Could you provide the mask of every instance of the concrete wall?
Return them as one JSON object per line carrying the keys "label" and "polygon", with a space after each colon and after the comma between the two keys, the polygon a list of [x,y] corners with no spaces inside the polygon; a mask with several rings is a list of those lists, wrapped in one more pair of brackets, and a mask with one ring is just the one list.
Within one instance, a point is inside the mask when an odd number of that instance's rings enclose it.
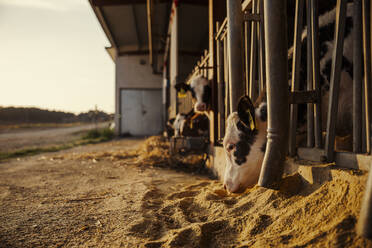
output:
{"label": "concrete wall", "polygon": [[120,135],[121,131],[120,128],[121,119],[120,112],[121,114],[120,99],[120,89],[162,89],[162,76],[153,74],[153,70],[149,63],[149,55],[128,55],[126,56],[119,56],[116,60],[116,71],[115,86],[116,84],[115,93],[115,132]]}

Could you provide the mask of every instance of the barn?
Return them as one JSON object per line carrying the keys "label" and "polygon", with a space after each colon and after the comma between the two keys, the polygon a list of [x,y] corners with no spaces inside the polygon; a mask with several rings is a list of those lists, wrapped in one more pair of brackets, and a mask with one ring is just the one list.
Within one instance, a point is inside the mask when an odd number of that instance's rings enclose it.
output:
{"label": "barn", "polygon": [[[237,110],[239,98],[245,94],[255,102],[260,91],[267,89],[268,121],[267,145],[258,184],[265,187],[274,188],[275,182],[280,179],[284,170],[282,163],[287,155],[313,161],[334,163],[343,168],[369,170],[371,162],[371,22],[370,18],[371,8],[369,1],[355,1],[352,9],[346,0],[338,0],[334,12],[336,18],[330,31],[334,45],[324,48],[319,42],[319,15],[330,10],[327,3],[312,1],[288,1],[289,5],[285,5],[285,1],[263,0],[226,1],[220,0],[199,1],[189,0],[159,1],[153,0],[141,1],[119,0],[89,0],[112,46],[108,50],[116,65],[116,124],[118,134],[148,135],[162,132],[164,122],[180,113],[187,113],[192,107],[191,94],[179,94],[174,87],[178,83],[190,83],[195,76],[201,75],[210,80],[212,91],[211,108],[208,114],[210,129],[208,142],[211,168],[223,179],[225,160],[223,140],[229,114]],[[353,55],[349,60],[353,65],[348,102],[353,104],[352,114],[349,118],[352,122],[352,130],[342,137],[351,140],[351,146],[346,149],[336,137],[337,118],[340,92],[343,88],[342,70],[345,66],[344,47],[351,40]],[[300,106],[306,106],[305,143],[298,143],[298,111]],[[322,100],[321,76],[328,78],[329,94],[326,102]],[[321,69],[321,57],[329,51],[328,71]],[[351,36],[348,32],[347,24],[352,15],[354,31]],[[307,46],[302,49],[303,36],[307,38]],[[300,87],[300,80],[307,81],[306,87]],[[321,108],[327,109],[326,115],[322,114]],[[306,74],[301,73],[301,68],[306,68]]]}
{"label": "barn", "polygon": [[[175,85],[178,81],[184,81],[189,72],[208,45],[208,1],[183,1],[179,4],[171,1],[146,1],[90,0],[91,6],[112,46],[105,48],[115,64],[115,132],[119,135],[130,135],[139,136],[160,134],[164,127],[165,120],[170,116],[174,116],[177,110],[176,93],[170,85]],[[171,104],[173,109],[168,113],[167,109]],[[178,65],[170,67],[169,63],[174,63]],[[180,106],[181,109],[186,107]]]}

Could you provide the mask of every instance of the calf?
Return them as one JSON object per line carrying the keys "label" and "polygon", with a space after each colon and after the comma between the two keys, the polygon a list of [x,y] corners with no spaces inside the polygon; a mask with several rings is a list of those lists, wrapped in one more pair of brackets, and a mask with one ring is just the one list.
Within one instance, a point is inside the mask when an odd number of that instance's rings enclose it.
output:
{"label": "calf", "polygon": [[266,147],[267,123],[267,106],[266,102],[260,102],[256,108],[247,96],[243,96],[238,103],[238,111],[230,114],[227,120],[227,124],[226,133],[223,142],[226,158],[226,163],[224,179],[224,186],[228,191],[237,193],[243,191],[248,187],[257,183]]}
{"label": "calf", "polygon": [[195,113],[193,109],[189,113],[185,114],[180,114],[182,113],[177,114],[177,115],[173,123],[174,131],[174,136],[177,137],[183,136],[192,137],[207,137],[209,134],[209,121],[208,117],[204,114],[199,113]]}
{"label": "calf", "polygon": [[184,83],[180,83],[175,86],[176,90],[179,91],[181,90],[190,91],[192,95],[192,97],[194,101],[194,108],[195,112],[203,112],[208,110],[210,106],[211,90],[210,83],[207,79],[202,76],[198,76],[194,78],[193,78],[190,84],[190,85]]}

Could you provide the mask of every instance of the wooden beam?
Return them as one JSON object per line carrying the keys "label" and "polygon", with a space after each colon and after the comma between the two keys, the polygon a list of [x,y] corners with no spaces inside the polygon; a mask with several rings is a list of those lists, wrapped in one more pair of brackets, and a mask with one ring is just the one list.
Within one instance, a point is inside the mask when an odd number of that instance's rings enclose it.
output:
{"label": "wooden beam", "polygon": [[152,31],[152,12],[153,0],[147,0],[147,18],[148,36],[148,41],[149,53],[149,57],[150,65],[153,65],[153,48]]}

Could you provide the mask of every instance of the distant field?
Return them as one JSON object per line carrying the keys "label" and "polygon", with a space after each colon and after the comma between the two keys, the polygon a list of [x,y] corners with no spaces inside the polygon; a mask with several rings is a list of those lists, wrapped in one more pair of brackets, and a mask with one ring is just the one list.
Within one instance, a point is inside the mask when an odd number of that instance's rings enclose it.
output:
{"label": "distant field", "polygon": [[20,129],[28,129],[32,128],[33,129],[37,128],[38,129],[51,128],[68,127],[84,125],[87,125],[87,123],[77,122],[73,123],[27,123],[21,124],[1,125],[0,123],[0,132],[7,130]]}
{"label": "distant field", "polygon": [[23,155],[42,152],[43,151],[51,151],[63,149],[92,142],[99,142],[101,137],[92,137],[84,138],[90,130],[101,130],[108,129],[110,122],[103,122],[101,123],[93,124],[75,123],[57,124],[53,123],[45,124],[37,124],[13,125],[0,128],[0,157],[9,157],[10,154],[16,154]]}

